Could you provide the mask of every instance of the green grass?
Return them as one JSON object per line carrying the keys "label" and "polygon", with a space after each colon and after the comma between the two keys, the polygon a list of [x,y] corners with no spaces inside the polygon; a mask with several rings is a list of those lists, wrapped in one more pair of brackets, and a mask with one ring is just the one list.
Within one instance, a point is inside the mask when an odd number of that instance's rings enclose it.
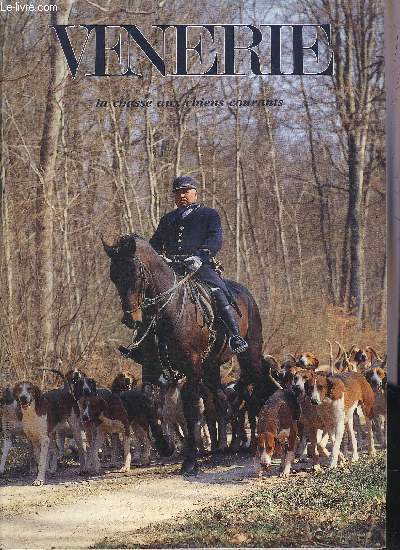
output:
{"label": "green grass", "polygon": [[385,502],[385,454],[379,453],[377,457],[372,459],[364,457],[355,465],[300,477],[295,476],[286,481],[272,485],[265,482],[249,490],[243,498],[227,501],[222,505],[186,515],[177,520],[155,524],[128,534],[121,535],[120,539],[105,539],[94,547],[103,548],[231,547],[235,546],[266,547],[327,546],[380,547],[384,546]]}

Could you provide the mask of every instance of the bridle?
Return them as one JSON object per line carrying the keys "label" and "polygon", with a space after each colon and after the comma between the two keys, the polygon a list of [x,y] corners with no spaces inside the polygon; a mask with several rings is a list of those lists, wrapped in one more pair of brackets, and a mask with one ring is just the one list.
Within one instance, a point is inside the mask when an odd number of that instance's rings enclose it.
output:
{"label": "bridle", "polygon": [[[146,292],[148,285],[148,279],[151,278],[151,274],[146,267],[142,260],[136,256],[131,256],[128,260],[138,265],[139,285],[137,307],[143,311],[154,306],[160,306],[152,316],[147,326],[145,331],[139,340],[135,340],[137,333],[136,329],[133,330],[133,340],[129,347],[130,349],[139,347],[150,331],[152,327],[156,326],[158,320],[161,312],[168,304],[172,299],[177,290],[187,282],[195,273],[191,272],[186,275],[179,281],[175,272],[174,273],[174,283],[172,287],[165,291],[153,297],[146,297]],[[124,310],[124,314],[132,314],[132,310]]]}
{"label": "bridle", "polygon": [[[177,276],[174,271],[174,285],[166,291],[163,292],[153,297],[146,297],[146,291],[148,283],[148,276],[152,277],[151,275],[141,259],[135,256],[130,258],[130,261],[138,264],[139,278],[140,279],[138,295],[138,308],[144,310],[161,303],[162,304],[157,313],[163,309],[171,299],[176,291],[188,281],[195,273],[190,272],[177,282]],[[132,313],[132,310],[126,310],[125,313]],[[167,300],[163,303],[162,303],[164,299]]]}

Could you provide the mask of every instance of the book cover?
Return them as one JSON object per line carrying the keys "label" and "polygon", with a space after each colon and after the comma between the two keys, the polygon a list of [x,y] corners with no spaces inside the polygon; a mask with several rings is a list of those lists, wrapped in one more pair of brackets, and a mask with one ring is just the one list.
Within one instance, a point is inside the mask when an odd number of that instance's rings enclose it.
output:
{"label": "book cover", "polygon": [[[205,0],[198,4],[169,0],[64,0],[51,2],[0,2],[1,280],[0,352],[3,420],[1,499],[4,515],[0,532],[2,548],[175,547],[381,547],[385,542],[385,405],[379,417],[365,411],[368,398],[347,418],[341,452],[325,423],[326,446],[319,441],[318,461],[309,442],[305,455],[286,462],[301,438],[309,433],[289,376],[299,369],[334,384],[344,372],[357,371],[365,383],[373,368],[386,369],[387,282],[385,162],[384,6],[382,1],[294,0],[287,2]],[[117,375],[125,372],[135,379],[139,412],[132,411],[121,396],[132,439],[118,449],[114,468],[105,444],[99,460],[96,445],[86,430],[86,467],[81,469],[68,418],[66,434],[50,423],[52,405],[42,414],[20,400],[30,383],[45,392],[65,386],[68,396],[73,388],[64,378],[69,371],[83,373],[101,388],[109,388]],[[286,433],[279,416],[271,467],[260,466],[263,444],[262,405],[273,395],[282,395],[298,437]],[[117,411],[99,394],[108,407],[98,424],[124,435]],[[38,481],[31,447],[41,450],[49,438],[49,465],[36,455],[46,474]],[[71,404],[81,422],[89,413],[91,400],[81,395]],[[165,388],[159,377],[180,391],[172,409],[165,406]],[[373,400],[385,403],[385,385],[368,385]],[[118,471],[132,444],[132,467]],[[197,279],[209,284],[211,296],[192,282]],[[164,435],[175,448],[173,455],[160,442]],[[355,430],[359,454],[350,447]],[[15,406],[15,418],[7,424],[10,407]],[[206,434],[200,443],[197,430]]]}

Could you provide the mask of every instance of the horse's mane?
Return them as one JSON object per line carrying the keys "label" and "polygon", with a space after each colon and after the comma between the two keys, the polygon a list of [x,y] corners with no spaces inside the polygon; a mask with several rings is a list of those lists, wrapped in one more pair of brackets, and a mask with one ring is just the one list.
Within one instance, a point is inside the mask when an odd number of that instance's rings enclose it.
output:
{"label": "horse's mane", "polygon": [[136,233],[129,234],[123,234],[118,237],[112,246],[116,255],[129,251],[129,250],[136,251],[137,247],[143,248],[152,248],[148,241],[140,235]]}
{"label": "horse's mane", "polygon": [[123,258],[127,257],[138,256],[142,259],[147,258],[149,259],[154,256],[158,256],[156,252],[147,240],[137,233],[132,233],[130,234],[123,234],[118,237],[112,246],[112,257],[117,258]]}

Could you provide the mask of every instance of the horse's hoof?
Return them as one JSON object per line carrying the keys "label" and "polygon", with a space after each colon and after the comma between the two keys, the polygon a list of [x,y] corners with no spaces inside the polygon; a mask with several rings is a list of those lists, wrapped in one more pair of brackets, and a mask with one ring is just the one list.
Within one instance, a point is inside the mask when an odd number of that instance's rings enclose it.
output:
{"label": "horse's hoof", "polygon": [[187,476],[193,476],[197,475],[199,471],[199,467],[197,461],[194,459],[185,459],[181,467],[181,474]]}

